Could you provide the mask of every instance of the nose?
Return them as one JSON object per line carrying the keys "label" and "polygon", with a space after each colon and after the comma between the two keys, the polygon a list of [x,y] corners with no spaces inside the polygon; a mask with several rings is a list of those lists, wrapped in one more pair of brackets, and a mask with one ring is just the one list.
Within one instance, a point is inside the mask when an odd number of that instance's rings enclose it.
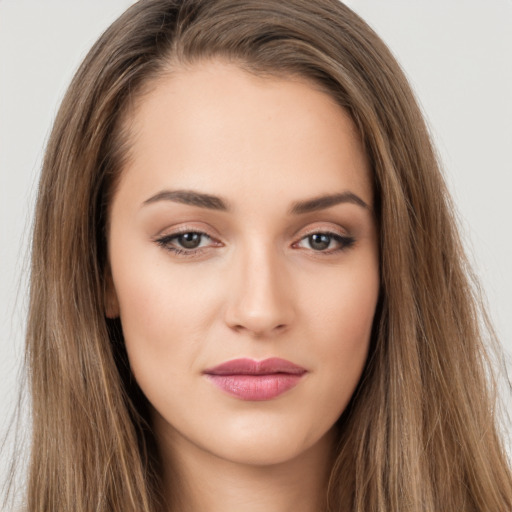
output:
{"label": "nose", "polygon": [[234,263],[231,269],[229,298],[225,314],[225,321],[231,329],[257,337],[272,336],[289,328],[294,319],[293,287],[283,263],[269,248],[261,247],[252,251],[248,251],[245,256],[240,255]]}

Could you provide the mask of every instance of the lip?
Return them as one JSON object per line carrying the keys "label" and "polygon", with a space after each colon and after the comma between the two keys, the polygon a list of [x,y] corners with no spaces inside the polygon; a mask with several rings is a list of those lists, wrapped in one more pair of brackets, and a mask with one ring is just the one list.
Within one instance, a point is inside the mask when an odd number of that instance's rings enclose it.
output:
{"label": "lip", "polygon": [[296,386],[305,374],[307,370],[289,361],[279,358],[270,358],[260,361],[245,358],[241,358],[228,361],[208,369],[203,372],[209,381],[226,393],[240,399],[250,401],[261,401],[273,399]]}

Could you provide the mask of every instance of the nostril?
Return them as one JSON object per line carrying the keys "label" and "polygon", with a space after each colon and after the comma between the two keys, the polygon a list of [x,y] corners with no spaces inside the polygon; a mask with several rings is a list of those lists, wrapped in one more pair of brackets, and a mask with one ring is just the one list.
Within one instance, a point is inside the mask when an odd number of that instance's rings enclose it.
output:
{"label": "nostril", "polygon": [[289,286],[283,286],[283,282],[273,275],[275,271],[270,272],[268,265],[265,272],[261,272],[255,277],[253,272],[238,281],[244,284],[232,288],[228,296],[223,313],[225,323],[234,331],[240,333],[250,333],[255,336],[270,335],[284,332],[293,321],[295,308],[293,306],[294,300],[289,291],[284,291]]}

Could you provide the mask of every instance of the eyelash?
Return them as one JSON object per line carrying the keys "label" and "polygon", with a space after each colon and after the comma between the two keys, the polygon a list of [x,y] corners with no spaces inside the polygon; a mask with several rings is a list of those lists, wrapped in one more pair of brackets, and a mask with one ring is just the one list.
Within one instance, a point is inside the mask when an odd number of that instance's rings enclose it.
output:
{"label": "eyelash", "polygon": [[[201,247],[194,249],[188,249],[175,247],[170,244],[181,236],[187,234],[195,234],[213,240],[208,234],[201,231],[188,229],[172,233],[156,239],[155,242],[161,247],[177,256],[184,257],[191,257],[198,256],[209,247]],[[310,249],[315,253],[322,256],[327,256],[342,252],[351,248],[355,242],[355,238],[348,236],[344,236],[334,232],[330,231],[315,230],[304,235],[299,241],[292,244],[295,245],[308,238],[314,235],[325,235],[339,244],[339,248],[326,250],[318,250]]]}

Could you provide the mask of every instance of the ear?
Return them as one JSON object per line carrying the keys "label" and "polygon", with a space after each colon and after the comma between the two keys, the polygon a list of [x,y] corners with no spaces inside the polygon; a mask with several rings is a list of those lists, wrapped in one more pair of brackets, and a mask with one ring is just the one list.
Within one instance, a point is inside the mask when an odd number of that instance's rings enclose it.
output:
{"label": "ear", "polygon": [[110,264],[107,264],[105,269],[104,276],[104,303],[105,315],[107,318],[114,319],[119,317],[119,304],[114,284],[110,267]]}

